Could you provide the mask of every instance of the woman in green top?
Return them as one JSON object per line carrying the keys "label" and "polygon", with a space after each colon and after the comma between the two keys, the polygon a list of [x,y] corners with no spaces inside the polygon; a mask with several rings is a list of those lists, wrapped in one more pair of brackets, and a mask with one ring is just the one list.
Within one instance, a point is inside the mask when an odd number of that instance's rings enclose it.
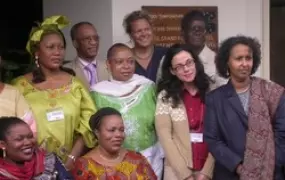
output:
{"label": "woman in green top", "polygon": [[114,45],[108,50],[107,57],[107,66],[112,78],[108,81],[103,81],[91,87],[91,96],[92,96],[97,108],[108,107],[112,107],[120,111],[123,116],[126,136],[123,146],[128,149],[140,152],[148,159],[158,177],[160,177],[162,172],[162,164],[163,154],[157,139],[154,124],[156,100],[155,83],[142,76],[134,74],[135,66],[135,61],[131,49],[123,44],[119,43]]}
{"label": "woman in green top", "polygon": [[28,43],[27,48],[37,65],[34,71],[19,77],[13,80],[12,84],[16,86],[24,96],[34,112],[37,126],[37,141],[40,146],[49,152],[54,152],[64,161],[67,168],[71,168],[74,160],[84,152],[84,144],[91,149],[95,144],[95,138],[88,124],[90,116],[96,112],[95,104],[92,100],[88,91],[74,75],[74,71],[62,67],[62,63],[65,51],[65,43],[64,38],[59,28],[65,25],[66,19],[62,16],[53,16],[48,18],[38,27],[33,30]]}

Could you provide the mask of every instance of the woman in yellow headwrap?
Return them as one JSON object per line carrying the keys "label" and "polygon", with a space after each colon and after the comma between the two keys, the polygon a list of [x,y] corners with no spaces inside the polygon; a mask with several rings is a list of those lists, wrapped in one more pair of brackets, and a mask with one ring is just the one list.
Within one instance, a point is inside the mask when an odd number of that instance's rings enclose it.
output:
{"label": "woman in yellow headwrap", "polygon": [[62,16],[53,16],[48,18],[41,24],[37,27],[32,29],[29,40],[27,44],[27,49],[35,61],[36,67],[34,71],[23,76],[18,77],[12,82],[22,93],[30,105],[35,115],[38,129],[37,140],[40,146],[50,152],[55,152],[65,163],[68,168],[71,168],[75,158],[81,155],[85,145],[90,148],[95,145],[95,139],[89,127],[88,122],[91,115],[95,113],[96,109],[94,104],[87,90],[75,76],[74,71],[62,67],[62,63],[64,58],[66,45],[64,37],[60,29],[64,27],[69,23],[66,17]]}

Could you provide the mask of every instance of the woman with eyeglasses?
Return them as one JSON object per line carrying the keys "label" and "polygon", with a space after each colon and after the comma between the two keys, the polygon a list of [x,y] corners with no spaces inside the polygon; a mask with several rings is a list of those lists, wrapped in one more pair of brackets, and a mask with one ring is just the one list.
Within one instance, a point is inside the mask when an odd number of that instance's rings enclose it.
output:
{"label": "woman with eyeglasses", "polygon": [[158,84],[158,95],[156,111],[156,119],[155,121],[156,131],[165,154],[164,176],[164,180],[207,180],[211,179],[213,170],[214,160],[211,154],[209,154],[207,146],[203,139],[204,122],[203,121],[205,108],[204,103],[206,93],[210,90],[211,80],[204,71],[204,67],[196,54],[188,46],[176,44],[170,48],[165,57],[162,67],[162,77]]}

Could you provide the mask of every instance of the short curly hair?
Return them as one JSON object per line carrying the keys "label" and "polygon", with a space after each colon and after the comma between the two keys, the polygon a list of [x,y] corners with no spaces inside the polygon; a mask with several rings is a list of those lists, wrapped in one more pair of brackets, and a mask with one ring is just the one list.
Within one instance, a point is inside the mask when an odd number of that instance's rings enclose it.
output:
{"label": "short curly hair", "polygon": [[151,18],[149,14],[145,11],[137,10],[139,11],[134,11],[129,14],[126,15],[123,22],[123,25],[125,29],[125,32],[130,35],[132,31],[132,26],[131,24],[135,21],[141,19],[145,19],[149,24],[153,24],[151,22]]}
{"label": "short curly hair", "polygon": [[194,20],[200,20],[204,22],[206,26],[207,24],[206,18],[203,12],[198,10],[193,10],[191,11],[190,11],[184,15],[181,21],[181,29],[183,32],[187,32],[189,29],[189,25],[193,23]]}
{"label": "short curly hair", "polygon": [[253,65],[251,73],[251,75],[255,73],[257,70],[261,62],[261,46],[258,40],[255,38],[250,37],[242,35],[236,35],[238,36],[233,36],[228,38],[221,43],[215,59],[216,67],[217,71],[219,75],[225,78],[227,78],[230,76],[228,72],[229,72],[228,63],[231,51],[233,47],[239,44],[245,45],[249,47],[252,51],[253,59]]}

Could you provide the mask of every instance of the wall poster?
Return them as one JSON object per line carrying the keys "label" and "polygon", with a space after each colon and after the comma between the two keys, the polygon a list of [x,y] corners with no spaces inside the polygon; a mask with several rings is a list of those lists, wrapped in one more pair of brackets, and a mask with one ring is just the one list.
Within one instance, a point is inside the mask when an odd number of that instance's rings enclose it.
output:
{"label": "wall poster", "polygon": [[184,43],[181,35],[180,26],[181,20],[184,14],[188,13],[189,11],[196,10],[202,11],[206,19],[206,28],[207,30],[205,34],[206,38],[206,42],[207,46],[211,48],[214,51],[216,51],[218,46],[218,8],[215,6],[209,6],[211,7],[205,6],[182,7],[174,6],[142,6],[142,10],[143,10],[149,13],[151,17],[153,25],[154,37],[154,44],[159,45],[166,47],[170,47],[173,43]]}

